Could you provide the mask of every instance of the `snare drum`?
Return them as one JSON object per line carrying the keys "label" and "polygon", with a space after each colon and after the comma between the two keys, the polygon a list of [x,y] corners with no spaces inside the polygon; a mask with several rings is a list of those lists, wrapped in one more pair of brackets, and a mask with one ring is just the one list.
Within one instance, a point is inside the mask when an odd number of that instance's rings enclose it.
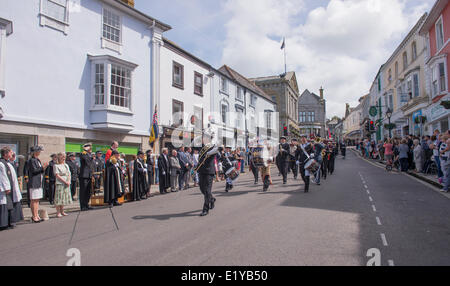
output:
{"label": "snare drum", "polygon": [[311,173],[315,173],[319,170],[320,166],[318,162],[315,160],[312,159],[308,161],[305,165],[305,169],[309,171]]}
{"label": "snare drum", "polygon": [[239,176],[239,172],[235,169],[237,168],[233,168],[231,169],[230,169],[224,174],[229,178],[234,182]]}

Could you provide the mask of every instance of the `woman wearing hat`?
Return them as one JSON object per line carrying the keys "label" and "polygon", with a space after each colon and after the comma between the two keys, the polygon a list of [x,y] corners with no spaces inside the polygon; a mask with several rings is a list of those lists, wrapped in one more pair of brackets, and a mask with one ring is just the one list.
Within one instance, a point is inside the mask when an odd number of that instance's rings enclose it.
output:
{"label": "woman wearing hat", "polygon": [[43,184],[44,170],[48,167],[48,163],[42,164],[39,157],[43,148],[39,146],[31,148],[32,157],[28,166],[29,181],[30,193],[31,206],[32,218],[33,223],[39,223],[41,220],[38,213],[39,209],[39,202],[43,197]]}

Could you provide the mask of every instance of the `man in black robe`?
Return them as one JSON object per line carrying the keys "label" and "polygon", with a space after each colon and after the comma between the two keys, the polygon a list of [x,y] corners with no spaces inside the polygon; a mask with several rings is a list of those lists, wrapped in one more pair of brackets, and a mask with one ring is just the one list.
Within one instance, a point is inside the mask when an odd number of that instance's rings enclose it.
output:
{"label": "man in black robe", "polygon": [[168,193],[167,189],[171,187],[170,180],[170,163],[168,155],[168,149],[163,147],[162,152],[162,153],[158,160],[159,178],[159,184],[160,194],[164,194]]}
{"label": "man in black robe", "polygon": [[54,199],[56,186],[56,178],[54,168],[54,166],[57,162],[57,158],[56,154],[52,154],[51,157],[52,161],[50,161],[48,167],[46,168],[44,176],[45,176],[45,186],[46,196],[51,205],[55,204],[54,203]]}
{"label": "man in black robe", "polygon": [[147,199],[148,186],[147,179],[148,179],[147,174],[148,171],[146,167],[145,160],[145,155],[142,151],[138,151],[137,158],[134,162],[133,175],[133,185],[132,183],[133,191],[133,201],[138,201]]}
{"label": "man in black robe", "polygon": [[120,163],[120,153],[114,150],[111,155],[111,157],[106,163],[105,175],[104,186],[104,200],[105,204],[109,204],[110,207],[117,206],[121,206],[118,201],[119,198],[123,197],[125,193]]}

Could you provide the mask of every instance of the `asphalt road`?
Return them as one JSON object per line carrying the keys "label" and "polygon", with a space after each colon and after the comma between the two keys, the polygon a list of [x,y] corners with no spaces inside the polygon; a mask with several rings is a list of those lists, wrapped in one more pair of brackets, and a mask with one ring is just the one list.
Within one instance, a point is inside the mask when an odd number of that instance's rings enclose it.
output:
{"label": "asphalt road", "polygon": [[46,223],[21,225],[15,230],[0,232],[0,265],[48,265],[65,266],[70,257],[66,256],[69,249],[78,249],[81,254],[81,265],[210,266],[299,266],[346,265],[365,266],[375,252],[380,254],[381,265],[450,265],[450,200],[432,188],[405,175],[385,171],[356,157],[353,153],[348,152],[347,160],[337,159],[337,172],[320,186],[312,185],[310,193],[304,194],[302,179],[295,181],[290,174],[289,184],[283,187],[281,178],[274,172],[273,176],[274,184],[268,193],[262,193],[262,185],[255,186],[249,173],[242,175],[232,192],[224,193],[224,183],[214,183],[214,194],[217,199],[216,208],[206,217],[199,217],[203,201],[203,197],[198,189],[154,197],[146,201],[128,204],[112,209],[118,230],[109,209],[102,209],[81,213],[73,213],[65,219],[53,219]]}

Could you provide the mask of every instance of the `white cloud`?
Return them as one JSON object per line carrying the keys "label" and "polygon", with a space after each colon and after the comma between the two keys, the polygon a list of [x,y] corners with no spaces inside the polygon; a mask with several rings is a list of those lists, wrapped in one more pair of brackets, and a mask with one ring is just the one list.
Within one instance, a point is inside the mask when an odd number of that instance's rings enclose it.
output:
{"label": "white cloud", "polygon": [[[422,14],[431,8],[430,3],[422,3],[411,8],[411,1],[399,0],[331,0],[326,7],[319,7],[307,13],[303,12],[304,0],[286,0],[282,1],[268,0],[228,0],[224,6],[230,17],[225,27],[227,31],[223,49],[222,62],[228,64],[248,77],[278,74],[283,73],[283,54],[280,48],[280,39],[286,35],[287,39],[288,69],[296,71],[301,91],[306,88],[317,93],[320,86],[324,87],[328,103],[327,118],[336,115],[343,116],[346,102],[356,105],[359,98],[367,93],[379,68],[387,59]],[[303,15],[307,15],[300,25],[298,19]]]}

